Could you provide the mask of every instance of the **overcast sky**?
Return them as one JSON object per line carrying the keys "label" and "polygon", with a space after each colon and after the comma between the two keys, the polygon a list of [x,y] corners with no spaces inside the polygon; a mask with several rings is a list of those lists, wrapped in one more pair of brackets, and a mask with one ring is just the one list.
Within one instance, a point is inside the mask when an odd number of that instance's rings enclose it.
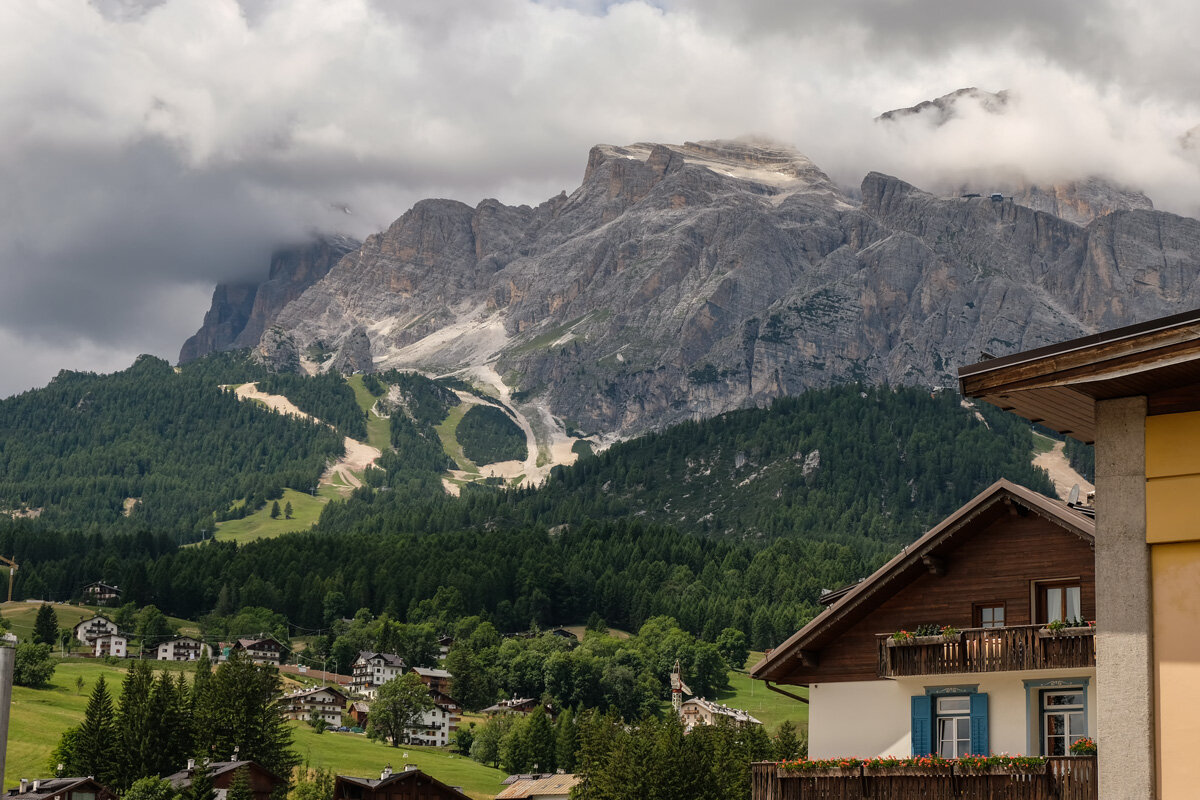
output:
{"label": "overcast sky", "polygon": [[[579,184],[591,144],[763,136],[793,145],[846,186],[856,186],[868,169],[886,171],[926,187],[1009,169],[1041,181],[1098,174],[1145,190],[1159,208],[1196,216],[1200,205],[1200,158],[1184,137],[1200,120],[1200,79],[1191,34],[1200,28],[1200,5],[1188,0],[1010,0],[1004,3],[959,0],[674,0],[623,2],[552,0],[22,0],[0,7],[0,397],[44,383],[61,368],[112,371],[146,351],[174,360],[184,339],[198,328],[216,281],[265,277],[270,250],[323,230],[362,236],[382,228],[423,196],[533,204]],[[972,107],[946,125],[872,123],[875,115],[969,86],[1013,93],[1003,119]]]}

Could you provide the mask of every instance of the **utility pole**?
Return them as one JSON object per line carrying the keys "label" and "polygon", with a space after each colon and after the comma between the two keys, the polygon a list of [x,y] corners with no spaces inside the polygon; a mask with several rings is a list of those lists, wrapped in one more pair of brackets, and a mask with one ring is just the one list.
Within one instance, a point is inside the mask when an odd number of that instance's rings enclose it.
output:
{"label": "utility pole", "polygon": [[15,658],[15,648],[4,644],[0,644],[0,788],[4,787],[5,763],[8,740],[9,723]]}

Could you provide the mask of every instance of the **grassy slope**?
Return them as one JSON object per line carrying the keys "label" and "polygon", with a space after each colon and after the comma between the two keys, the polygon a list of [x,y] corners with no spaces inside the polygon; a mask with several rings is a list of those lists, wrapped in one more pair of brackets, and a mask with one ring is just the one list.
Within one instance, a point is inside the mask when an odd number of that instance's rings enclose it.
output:
{"label": "grassy slope", "polygon": [[295,730],[295,747],[310,767],[328,768],[339,774],[372,778],[377,778],[384,766],[390,763],[396,772],[411,764],[415,765],[438,780],[453,786],[460,786],[471,796],[477,798],[490,798],[502,790],[501,782],[508,774],[442,749],[429,747],[391,747],[358,734],[330,732],[318,735],[305,725],[298,725]]}
{"label": "grassy slope", "polygon": [[457,439],[457,427],[471,404],[464,403],[451,408],[446,419],[435,428],[442,442],[444,450],[455,462],[459,469],[469,473],[479,474],[479,467],[466,458],[462,448]]}
{"label": "grassy slope", "polygon": [[[716,701],[731,707],[745,710],[762,722],[769,733],[773,733],[783,721],[790,720],[799,728],[807,728],[809,708],[806,704],[768,690],[763,683],[751,680],[746,672],[730,671],[731,690],[718,691]],[[752,652],[747,662],[747,669],[756,664],[764,657],[762,652]],[[800,687],[782,687],[786,690],[803,697],[807,696],[807,689]]]}
{"label": "grassy slope", "polygon": [[360,373],[347,378],[347,383],[353,390],[358,404],[367,414],[368,443],[382,451],[390,449],[390,421],[371,412],[377,398],[369,392],[363,384],[363,377]]}
{"label": "grassy slope", "polygon": [[[115,699],[119,697],[126,665],[111,666],[102,661],[86,659],[69,659],[58,663],[50,688],[38,690],[14,686],[6,769],[6,783],[13,786],[22,777],[33,779],[52,775],[48,760],[62,733],[82,720],[90,694],[98,677],[103,674]],[[327,767],[340,774],[375,777],[387,762],[398,770],[405,764],[415,764],[442,782],[463,787],[473,798],[490,798],[500,791],[500,782],[506,776],[501,772],[437,748],[391,748],[360,735],[329,733],[318,735],[305,725],[297,724],[295,728],[295,748],[311,767]],[[192,665],[170,663],[169,668],[191,671]],[[82,690],[77,690],[75,683],[81,676],[85,682]]]}
{"label": "grassy slope", "polygon": [[217,523],[215,538],[243,543],[262,538],[269,538],[286,533],[306,530],[315,524],[324,506],[332,499],[337,499],[341,497],[331,486],[321,486],[316,496],[286,488],[280,500],[280,509],[284,508],[287,502],[291,502],[293,507],[293,518],[289,520],[280,515],[277,519],[270,519],[271,504],[267,504],[262,508],[244,518]]}
{"label": "grassy slope", "polygon": [[1056,443],[1054,440],[1035,431],[1032,433],[1034,445],[1034,456],[1040,455],[1047,452],[1051,451]]}

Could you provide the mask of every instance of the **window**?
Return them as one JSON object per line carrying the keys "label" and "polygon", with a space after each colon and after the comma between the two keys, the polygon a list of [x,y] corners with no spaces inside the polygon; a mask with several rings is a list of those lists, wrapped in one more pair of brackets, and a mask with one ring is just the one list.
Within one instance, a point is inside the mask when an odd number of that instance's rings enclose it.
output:
{"label": "window", "polygon": [[1069,620],[1082,618],[1081,599],[1081,588],[1077,581],[1069,581],[1038,584],[1037,596],[1038,614],[1038,624],[1045,624],[1057,620]]}
{"label": "window", "polygon": [[1001,602],[981,604],[974,605],[974,627],[981,628],[999,628],[1005,626],[1006,608],[1005,603]]}
{"label": "window", "polygon": [[1043,737],[1043,755],[1050,756],[1068,755],[1071,744],[1086,736],[1086,722],[1084,709],[1085,697],[1083,688],[1044,690],[1041,694],[1041,710]]}
{"label": "window", "polygon": [[966,696],[936,697],[936,752],[945,758],[954,759],[971,753],[970,699]]}

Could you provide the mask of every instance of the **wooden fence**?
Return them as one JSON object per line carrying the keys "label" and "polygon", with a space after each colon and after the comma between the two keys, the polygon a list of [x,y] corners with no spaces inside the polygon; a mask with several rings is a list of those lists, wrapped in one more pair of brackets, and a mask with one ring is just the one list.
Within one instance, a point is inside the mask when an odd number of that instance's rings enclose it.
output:
{"label": "wooden fence", "polygon": [[862,768],[843,775],[814,777],[780,772],[775,762],[757,762],[752,765],[752,800],[1098,800],[1096,757],[1050,757],[1046,771],[1039,774],[965,774],[952,767],[931,769],[925,773],[875,774]]}

